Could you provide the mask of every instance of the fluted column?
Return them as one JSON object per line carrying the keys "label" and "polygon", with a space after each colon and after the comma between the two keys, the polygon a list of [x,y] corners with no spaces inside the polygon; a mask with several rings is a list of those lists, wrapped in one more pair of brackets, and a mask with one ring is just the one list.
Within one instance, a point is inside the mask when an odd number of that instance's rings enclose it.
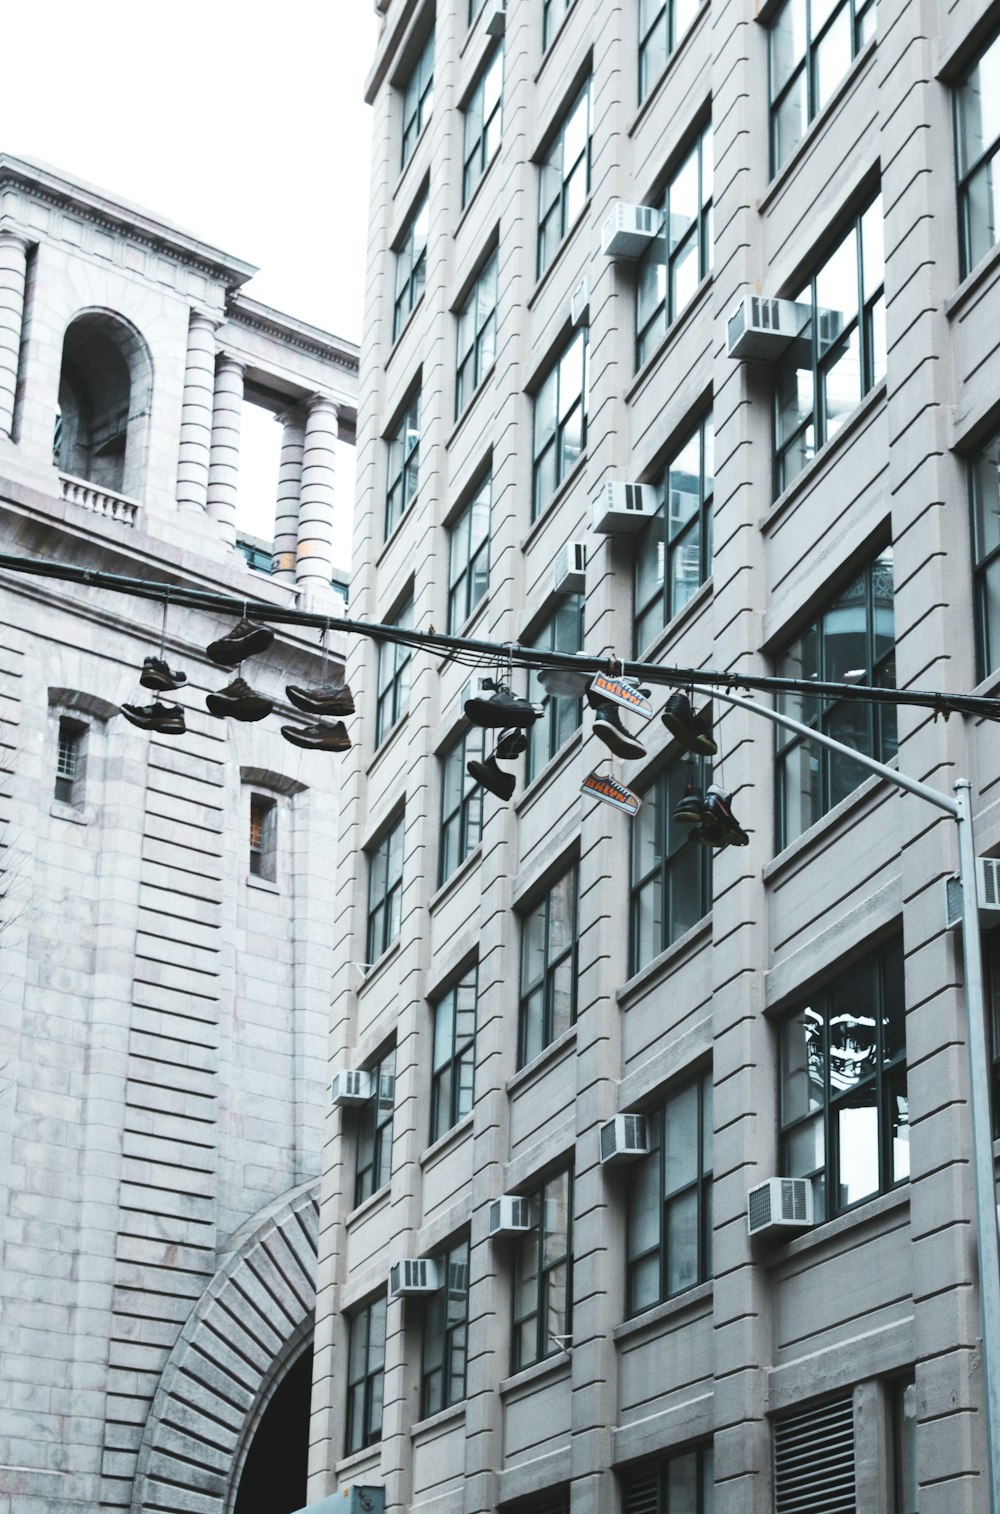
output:
{"label": "fluted column", "polygon": [[332,549],[335,461],[334,445],[338,436],[338,409],[331,399],[316,395],[309,402],[305,428],[298,523],[296,566],[296,581],[303,588],[314,586],[329,589],[332,567]]}
{"label": "fluted column", "polygon": [[295,581],[299,525],[299,516],[305,433],[305,411],[297,406],[279,417],[283,430],[275,513],[272,577],[290,583]]}
{"label": "fluted column", "polygon": [[3,229],[0,233],[0,436],[11,437],[12,431],[23,317],[26,265],[28,241],[18,233]]}
{"label": "fluted column", "polygon": [[215,384],[215,331],[219,323],[204,311],[192,310],[190,318],[182,407],[177,483],[177,502],[180,509],[205,511],[207,505]]}
{"label": "fluted column", "polygon": [[209,513],[218,523],[223,541],[235,546],[241,417],[244,365],[224,353],[216,362],[207,497]]}

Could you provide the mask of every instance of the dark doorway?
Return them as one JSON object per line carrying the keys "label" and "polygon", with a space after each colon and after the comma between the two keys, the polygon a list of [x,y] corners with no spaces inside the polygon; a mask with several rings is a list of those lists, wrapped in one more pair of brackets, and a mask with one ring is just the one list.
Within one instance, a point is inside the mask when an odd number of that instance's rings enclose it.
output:
{"label": "dark doorway", "polygon": [[275,1391],[252,1439],[239,1483],[234,1514],[289,1514],[306,1506],[306,1487],[312,1365],[312,1350],[306,1350],[291,1367]]}

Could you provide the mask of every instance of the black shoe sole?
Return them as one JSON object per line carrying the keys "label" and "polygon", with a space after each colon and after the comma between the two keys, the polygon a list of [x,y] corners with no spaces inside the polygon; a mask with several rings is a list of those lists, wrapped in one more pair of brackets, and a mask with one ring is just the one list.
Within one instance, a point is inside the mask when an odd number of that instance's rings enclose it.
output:
{"label": "black shoe sole", "polygon": [[267,717],[273,711],[273,703],[267,700],[243,700],[231,701],[217,695],[208,695],[205,702],[210,713],[217,718],[231,718],[246,723],[257,722]]}
{"label": "black shoe sole", "polygon": [[700,808],[696,811],[678,807],[673,813],[672,817],[673,821],[679,824],[689,824],[696,825],[701,824],[704,818],[704,813]]}
{"label": "black shoe sole", "polygon": [[295,690],[290,686],[286,686],[286,694],[291,704],[305,713],[341,717],[349,716],[355,713],[356,707],[353,699],[350,695],[314,699],[307,694]]}
{"label": "black shoe sole", "polygon": [[334,742],[326,741],[321,738],[303,737],[295,727],[282,726],[280,731],[285,740],[297,747],[307,750],[342,752],[350,750],[351,744],[349,740],[345,744],[342,738]]}
{"label": "black shoe sole", "polygon": [[609,722],[599,719],[594,722],[593,731],[614,754],[626,759],[637,760],[646,756],[646,751],[642,744],[626,734]]}
{"label": "black shoe sole", "polygon": [[139,679],[140,685],[154,692],[171,692],[184,687],[187,683],[186,674],[176,678],[165,678],[161,675],[151,674],[144,674]]}

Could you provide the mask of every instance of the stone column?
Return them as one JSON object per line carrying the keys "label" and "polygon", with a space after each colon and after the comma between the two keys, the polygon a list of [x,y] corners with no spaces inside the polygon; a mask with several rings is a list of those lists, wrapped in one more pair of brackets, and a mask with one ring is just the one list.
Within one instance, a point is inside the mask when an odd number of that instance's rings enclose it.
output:
{"label": "stone column", "polygon": [[335,458],[334,445],[338,436],[338,413],[336,405],[328,398],[318,395],[309,400],[303,448],[296,559],[296,582],[304,589],[319,587],[328,591],[331,578]]}
{"label": "stone column", "polygon": [[235,545],[241,415],[244,366],[230,356],[222,354],[216,364],[211,436],[211,449],[207,491],[208,512],[218,523],[221,537],[230,546]]}
{"label": "stone column", "polygon": [[215,383],[215,331],[219,322],[206,312],[192,310],[190,319],[182,407],[177,483],[177,504],[183,510],[205,511],[207,504]]}
{"label": "stone column", "polygon": [[299,516],[305,433],[305,411],[297,405],[279,417],[283,430],[274,526],[272,577],[290,584],[295,581],[299,525]]}
{"label": "stone column", "polygon": [[26,265],[28,245],[26,238],[11,230],[0,230],[0,436],[11,437],[12,431],[23,317]]}

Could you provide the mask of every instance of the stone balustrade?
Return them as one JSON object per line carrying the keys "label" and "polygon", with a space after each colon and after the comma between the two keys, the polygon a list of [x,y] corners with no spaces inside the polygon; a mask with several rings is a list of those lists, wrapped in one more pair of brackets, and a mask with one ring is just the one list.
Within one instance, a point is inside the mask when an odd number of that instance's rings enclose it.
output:
{"label": "stone balustrade", "polygon": [[102,489],[87,481],[67,474],[60,474],[61,497],[67,502],[81,507],[93,513],[129,526],[135,525],[139,507],[137,502],[107,489]]}

